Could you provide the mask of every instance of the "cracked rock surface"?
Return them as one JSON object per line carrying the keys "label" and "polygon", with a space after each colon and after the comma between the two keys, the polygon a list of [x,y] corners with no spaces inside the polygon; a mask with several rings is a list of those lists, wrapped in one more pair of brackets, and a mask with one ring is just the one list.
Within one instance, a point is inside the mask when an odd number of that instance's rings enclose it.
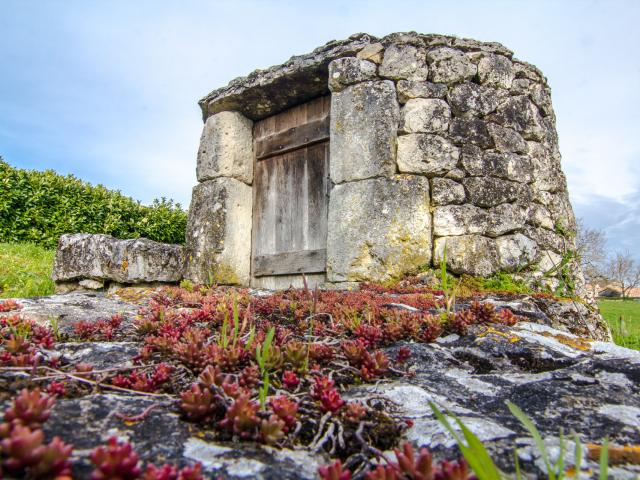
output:
{"label": "cracked rock surface", "polygon": [[[373,406],[384,403],[412,422],[404,437],[417,447],[428,446],[437,459],[459,457],[459,452],[454,441],[433,416],[428,402],[433,402],[459,417],[485,444],[498,466],[508,472],[513,472],[513,452],[516,445],[522,467],[531,479],[543,476],[544,464],[530,436],[505,405],[506,400],[514,402],[533,419],[552,455],[557,455],[560,430],[577,433],[583,444],[600,444],[605,437],[616,447],[640,444],[640,352],[619,347],[607,341],[605,331],[595,326],[590,336],[588,322],[575,322],[584,312],[573,303],[547,299],[486,294],[481,300],[510,308],[525,319],[514,326],[474,325],[466,336],[450,335],[431,343],[399,343],[385,349],[393,357],[401,346],[409,348],[413,375],[386,379],[376,384],[353,386],[344,393],[345,398],[362,400]],[[86,479],[90,471],[88,456],[91,449],[113,435],[131,441],[142,460],[159,463],[172,462],[181,466],[200,462],[208,478],[316,479],[317,467],[330,461],[325,455],[305,449],[281,449],[244,442],[230,443],[216,441],[210,431],[182,420],[173,400],[168,397],[146,397],[119,392],[96,389],[90,396],[58,400],[44,430],[48,438],[57,435],[74,446],[74,474]],[[19,301],[24,305],[21,315],[35,315],[40,319],[57,315],[67,320],[101,318],[125,311],[132,317],[145,300],[143,296],[73,293],[45,298]],[[57,344],[67,361],[91,363],[99,369],[127,366],[138,352],[136,343],[125,341],[114,342],[82,342]],[[610,478],[632,479],[640,476],[640,465],[614,462],[610,468]],[[137,415],[154,406],[143,419],[129,420],[120,417]],[[589,460],[587,466],[595,477],[598,470],[596,462]],[[573,444],[568,440],[568,464],[573,461]],[[0,383],[6,383],[11,375],[29,375],[5,373],[0,376]],[[395,308],[406,308],[401,304],[389,304]]]}

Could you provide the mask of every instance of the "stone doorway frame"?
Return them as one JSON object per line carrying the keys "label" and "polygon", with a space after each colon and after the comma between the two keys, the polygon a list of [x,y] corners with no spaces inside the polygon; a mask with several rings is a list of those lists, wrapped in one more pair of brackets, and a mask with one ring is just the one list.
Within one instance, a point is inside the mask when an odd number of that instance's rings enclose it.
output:
{"label": "stone doorway frame", "polygon": [[[429,180],[423,176],[397,174],[396,152],[400,110],[394,82],[367,75],[374,63],[351,56],[332,60],[313,73],[313,79],[282,102],[269,98],[271,107],[265,98],[277,88],[272,85],[255,89],[235,99],[232,106],[238,110],[224,110],[211,114],[206,119],[198,153],[197,177],[199,184],[194,187],[187,236],[187,255],[185,278],[197,283],[213,283],[248,286],[255,285],[251,276],[253,172],[253,123],[323,95],[331,95],[330,130],[330,187],[328,220],[326,277],[316,276],[307,279],[309,288],[327,283],[349,285],[354,282],[381,281],[398,276],[418,265],[429,263],[432,255]],[[287,275],[267,286],[271,288],[303,287],[303,277]],[[295,82],[292,76],[282,75],[280,82]]]}

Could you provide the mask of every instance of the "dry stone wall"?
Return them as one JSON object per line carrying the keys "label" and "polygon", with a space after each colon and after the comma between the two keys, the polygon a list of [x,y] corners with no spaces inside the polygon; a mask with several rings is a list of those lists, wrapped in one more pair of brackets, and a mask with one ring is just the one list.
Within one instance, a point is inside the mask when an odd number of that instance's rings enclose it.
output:
{"label": "dry stone wall", "polygon": [[[447,267],[455,273],[488,276],[500,271],[516,272],[554,287],[563,281],[580,283],[580,272],[568,261],[573,250],[575,223],[560,162],[554,115],[546,78],[533,66],[513,58],[512,52],[500,45],[433,35],[395,34],[369,44],[353,56],[333,60],[328,67],[328,84],[332,93],[331,176],[336,186],[330,200],[330,216],[337,221],[347,215],[349,221],[328,236],[329,281],[384,280],[421,264],[436,263],[446,255]],[[364,184],[373,179],[385,193],[383,200]],[[350,240],[344,228],[365,233]],[[414,220],[417,211],[423,217],[417,226]],[[371,231],[380,234],[371,241]],[[386,219],[384,230],[378,224]],[[417,193],[415,183],[422,184]],[[393,234],[404,229],[406,234]]]}

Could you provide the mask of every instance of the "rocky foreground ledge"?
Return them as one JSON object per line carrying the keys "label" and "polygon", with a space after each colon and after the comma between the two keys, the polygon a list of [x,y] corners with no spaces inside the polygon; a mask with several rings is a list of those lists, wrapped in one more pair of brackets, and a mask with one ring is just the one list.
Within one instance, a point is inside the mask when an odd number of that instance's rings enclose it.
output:
{"label": "rocky foreground ledge", "polygon": [[[544,463],[531,437],[504,405],[509,399],[534,419],[552,456],[558,453],[560,430],[576,433],[586,447],[582,478],[598,478],[597,452],[605,436],[610,441],[610,478],[638,478],[640,433],[640,352],[619,347],[607,341],[608,335],[598,316],[579,303],[542,297],[487,294],[457,303],[457,311],[480,311],[478,300],[494,313],[509,310],[517,321],[456,323],[459,334],[444,330],[437,336],[386,341],[370,331],[350,330],[357,342],[367,338],[393,362],[376,372],[358,373],[357,362],[342,362],[338,346],[332,361],[318,359],[305,378],[305,370],[292,364],[287,348],[299,332],[291,325],[289,341],[279,329],[274,341],[284,353],[284,363],[273,370],[297,370],[300,387],[274,377],[269,396],[285,394],[298,401],[297,426],[271,438],[257,430],[233,430],[223,433],[225,423],[213,413],[204,419],[181,405],[179,393],[189,388],[204,365],[187,361],[188,355],[162,357],[172,367],[172,379],[156,388],[132,385],[130,373],[146,363],[158,365],[158,350],[140,348],[153,344],[140,331],[153,331],[150,318],[203,325],[230,307],[227,326],[233,324],[233,308],[240,310],[239,323],[251,315],[272,320],[276,310],[286,325],[285,312],[298,317],[303,293],[274,297],[264,292],[216,291],[212,297],[173,289],[169,295],[151,290],[128,288],[112,294],[78,292],[35,299],[17,299],[21,308],[0,313],[5,328],[21,319],[32,319],[38,325],[55,327],[55,341],[32,347],[31,363],[23,358],[26,368],[19,369],[5,337],[0,388],[5,409],[20,389],[38,387],[59,394],[43,429],[47,440],[57,436],[74,447],[69,461],[74,478],[89,478],[92,471],[90,452],[113,436],[130,442],[142,461],[159,465],[169,462],[181,467],[200,463],[205,478],[259,478],[298,479],[317,478],[317,469],[339,457],[363,477],[367,462],[375,460],[375,452],[388,450],[406,440],[416,447],[428,446],[435,459],[457,459],[460,455],[454,441],[432,414],[429,401],[459,417],[484,443],[499,468],[513,473],[515,446],[523,469],[530,478],[543,477]],[[391,318],[410,318],[437,313],[443,299],[439,292],[412,294],[379,291],[370,293],[372,312]],[[304,384],[331,371],[344,406],[305,400]],[[365,408],[359,428],[349,427],[355,403]],[[33,362],[63,373],[56,375],[32,368]],[[572,438],[568,438],[567,466],[574,462]],[[316,294],[314,306],[331,303]],[[369,425],[372,418],[380,418],[378,431]],[[237,296],[241,299],[236,307],[224,302]],[[352,300],[339,299],[344,308]]]}

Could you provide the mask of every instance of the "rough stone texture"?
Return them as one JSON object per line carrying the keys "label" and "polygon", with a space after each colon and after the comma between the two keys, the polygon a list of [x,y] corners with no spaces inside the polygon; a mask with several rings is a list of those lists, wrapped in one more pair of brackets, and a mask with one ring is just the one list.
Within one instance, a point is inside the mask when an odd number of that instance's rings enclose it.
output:
{"label": "rough stone texture", "polygon": [[494,111],[498,106],[504,96],[498,93],[495,89],[476,84],[475,83],[466,82],[454,87],[449,94],[448,99],[455,114],[459,116],[479,116],[486,115]]}
{"label": "rough stone texture", "polygon": [[518,199],[523,199],[526,192],[520,183],[488,176],[486,177],[469,177],[462,180],[471,203],[477,206],[484,207],[490,207],[498,205],[502,203],[512,202]]}
{"label": "rough stone texture", "polygon": [[488,123],[487,128],[494,142],[496,150],[507,153],[511,152],[516,153],[527,153],[528,149],[528,145],[522,136],[514,130],[492,123]]}
{"label": "rough stone texture", "polygon": [[512,235],[502,236],[496,240],[499,262],[501,269],[512,272],[527,266],[535,260],[537,253],[537,246],[534,241],[520,233]]}
{"label": "rough stone texture", "polygon": [[185,251],[187,258],[187,265],[184,276],[195,283],[211,283],[248,285],[250,277],[252,192],[251,187],[235,179],[221,177],[216,179],[204,182],[194,187],[187,226]]}
{"label": "rough stone texture", "polygon": [[437,177],[432,180],[432,198],[434,205],[439,205],[458,204],[463,203],[466,198],[464,187],[459,183],[450,179]]}
{"label": "rough stone texture", "polygon": [[389,175],[395,173],[395,149],[399,111],[394,84],[390,81],[380,81],[378,82],[365,82],[347,88],[332,96],[331,109],[330,175],[333,182],[338,183],[348,181],[359,180],[381,175]]}
{"label": "rough stone texture", "polygon": [[[529,264],[520,274],[535,284],[560,285],[556,272],[547,277],[550,255],[567,256],[574,248],[575,219],[568,199],[566,180],[563,173],[549,85],[541,72],[534,66],[513,58],[513,53],[500,44],[446,36],[411,33],[394,33],[380,39],[363,34],[328,44],[307,55],[292,58],[289,62],[232,82],[228,87],[214,92],[201,102],[205,118],[221,110],[237,110],[253,120],[275,113],[284,108],[332,91],[331,180],[337,184],[393,175],[397,172],[428,177],[431,184],[430,197],[435,223],[432,242],[440,236],[472,236],[455,242],[462,259],[449,259],[459,273],[494,272],[502,265],[509,269],[523,253]],[[582,294],[579,267],[573,262],[562,274],[572,276],[579,286],[572,294]],[[368,239],[373,247],[385,242],[384,237]],[[336,229],[343,231],[351,227],[337,224]],[[372,197],[363,199],[362,203],[373,203]],[[536,252],[534,261],[528,262],[532,252]],[[465,270],[470,261],[477,265]],[[483,267],[495,261],[497,266]]]}
{"label": "rough stone texture", "polygon": [[219,177],[231,177],[248,184],[253,182],[253,152],[252,121],[237,112],[221,112],[208,118],[205,124],[201,138],[197,161],[197,178],[200,182]]}
{"label": "rough stone texture", "polygon": [[[640,415],[640,352],[609,344],[610,335],[596,311],[579,302],[518,295],[485,294],[478,299],[484,303],[492,303],[497,309],[508,308],[526,320],[511,327],[488,325],[473,326],[466,336],[450,335],[432,343],[398,343],[386,348],[387,354],[393,359],[401,346],[411,350],[410,365],[414,375],[389,377],[374,385],[355,385],[342,394],[344,398],[364,400],[374,408],[388,398],[402,416],[413,421],[403,437],[417,447],[428,446],[436,459],[457,458],[459,453],[452,438],[435,419],[429,407],[431,401],[457,415],[481,439],[500,468],[513,475],[513,450],[517,445],[521,467],[528,478],[545,478],[543,463],[531,437],[505,406],[505,399],[515,403],[531,417],[551,451],[552,461],[556,459],[560,428],[566,433],[575,431],[583,444],[600,443],[606,436],[613,447],[640,444],[638,421]],[[240,441],[225,443],[214,440],[211,432],[181,419],[173,401],[159,397],[151,398],[103,390],[77,398],[58,399],[44,428],[47,439],[59,435],[63,441],[74,444],[74,478],[88,478],[91,470],[88,452],[114,435],[129,440],[143,461],[159,464],[170,462],[181,466],[201,461],[206,478],[311,479],[316,477],[316,468],[331,461],[323,452],[271,448]],[[107,318],[125,308],[133,312],[146,304],[144,300],[124,301],[101,294],[83,293],[52,296],[39,299],[17,299],[25,308],[20,312],[29,318],[38,304],[40,318],[61,317],[71,304],[77,319]],[[133,341],[58,343],[63,362],[91,362],[96,369],[118,368],[132,364],[141,344]],[[613,463],[609,470],[611,478],[633,480],[640,474],[640,466],[632,463]],[[115,414],[136,415],[155,405],[141,421],[125,422]],[[586,460],[584,478],[597,478],[598,464]],[[0,376],[1,383],[15,380],[16,372],[4,371]],[[574,448],[570,442],[566,462],[571,465]],[[457,308],[468,308],[468,300],[458,300]]]}
{"label": "rough stone texture", "polygon": [[379,178],[337,185],[332,192],[329,205],[329,230],[327,244],[327,279],[332,282],[353,281],[384,281],[416,270],[418,266],[431,262],[431,217],[429,213],[429,184],[427,178],[416,176],[398,175],[391,179]]}
{"label": "rough stone texture", "polygon": [[497,123],[505,127],[513,129],[522,135],[526,140],[543,140],[544,136],[547,132],[541,114],[535,105],[525,96],[517,96],[510,98],[498,107],[497,112],[490,117]]}
{"label": "rough stone texture", "polygon": [[430,174],[444,174],[448,171],[454,169],[457,165],[460,154],[459,149],[444,137],[436,135],[422,134],[412,134],[402,136],[398,138],[397,161],[400,172]]}
{"label": "rough stone texture", "polygon": [[291,57],[286,63],[263,70],[257,70],[245,77],[241,77],[231,81],[227,86],[215,90],[199,101],[205,119],[214,114],[223,111],[237,111],[254,121],[261,119],[295,105],[328,93],[328,65],[333,59],[349,56],[354,56],[367,45],[375,43],[377,39],[366,34],[356,34],[343,41],[332,41],[308,54]]}
{"label": "rough stone texture", "polygon": [[489,276],[499,270],[499,261],[497,247],[494,240],[489,238],[477,235],[459,235],[461,236],[443,237],[435,238],[434,262],[442,260],[446,247],[446,257],[447,269],[455,273],[465,273],[478,276]]}
{"label": "rough stone texture", "polygon": [[533,165],[530,158],[512,153],[499,153],[488,151],[481,155],[463,155],[462,164],[469,175],[474,176],[479,176],[492,175],[496,177],[523,183],[527,183],[533,181]]}
{"label": "rough stone texture", "polygon": [[465,145],[475,145],[485,149],[493,147],[493,140],[489,133],[486,123],[482,120],[474,118],[454,118],[450,125],[450,132],[451,137],[456,144]]}
{"label": "rough stone texture", "polygon": [[[128,284],[154,282],[178,282],[182,278],[184,261],[183,247],[161,243],[142,238],[122,240],[106,235],[96,234],[69,234],[61,236],[57,248],[52,276],[54,281],[61,282],[92,280],[100,282],[111,281]],[[90,287],[96,287],[95,283]]]}
{"label": "rough stone texture", "polygon": [[[635,380],[639,374],[640,358],[638,352],[624,349],[605,342],[586,342],[577,336],[536,323],[523,322],[512,328],[481,327],[472,334],[462,337],[455,335],[443,338],[435,344],[408,344],[415,366],[415,377],[382,385],[354,388],[349,397],[363,399],[381,396],[399,404],[402,412],[414,422],[406,436],[415,447],[426,446],[439,458],[457,456],[455,442],[434,417],[428,404],[432,401],[458,416],[485,444],[500,468],[514,474],[513,452],[517,446],[521,468],[529,478],[546,478],[543,460],[531,437],[504,405],[507,400],[516,404],[532,418],[551,453],[551,462],[557,462],[560,427],[563,431],[567,442],[567,431],[575,431],[583,443],[601,443],[605,436],[616,446],[636,445],[640,439],[637,423],[640,412],[640,391]],[[610,478],[637,479],[640,467],[631,463],[617,463],[609,467]],[[598,463],[586,459],[583,478],[597,478]],[[574,444],[569,441],[565,465],[573,462]],[[389,354],[394,355],[400,346],[389,349]],[[532,310],[539,311],[534,304]]]}
{"label": "rough stone texture", "polygon": [[403,80],[397,82],[398,98],[400,103],[404,104],[411,99],[416,98],[444,98],[447,93],[447,89],[446,85],[426,82]]}
{"label": "rough stone texture", "polygon": [[114,313],[119,313],[123,318],[123,324],[132,326],[132,321],[136,315],[140,306],[145,304],[146,295],[138,287],[127,287],[121,291],[127,291],[126,298],[133,297],[137,300],[135,305],[116,294],[106,294],[102,292],[74,292],[43,297],[19,299],[22,307],[19,311],[0,313],[0,317],[18,314],[24,318],[32,319],[44,325],[49,325],[52,318],[58,321],[58,327],[61,333],[70,333],[74,323],[82,320],[93,321],[110,318]]}
{"label": "rough stone texture", "polygon": [[515,76],[511,61],[507,58],[501,55],[496,55],[490,54],[485,56],[479,61],[477,69],[481,83],[486,85],[509,89]]}
{"label": "rough stone texture", "polygon": [[384,46],[380,43],[368,44],[357,53],[357,58],[369,61],[379,65],[382,61],[384,53]]}
{"label": "rough stone texture", "polygon": [[412,45],[401,45],[392,44],[385,49],[384,56],[380,67],[379,72],[382,77],[390,78],[396,80],[400,79],[419,80],[427,80],[428,68],[425,57],[425,50]]}
{"label": "rough stone texture", "polygon": [[334,60],[329,64],[329,89],[334,93],[338,92],[351,85],[374,78],[376,74],[376,65],[370,61],[362,60],[358,58],[348,57]]}
{"label": "rough stone texture", "polygon": [[407,101],[401,111],[401,116],[400,131],[403,133],[443,133],[448,129],[451,113],[449,106],[445,101],[438,99],[429,99],[416,98]]}
{"label": "rough stone texture", "polygon": [[[435,208],[433,214],[434,236],[449,236],[473,234],[480,234],[495,237],[523,228],[526,220],[526,209],[510,204],[502,204],[490,209],[485,209],[467,204],[462,205],[448,205]],[[434,190],[436,181],[442,179],[434,179]]]}
{"label": "rough stone texture", "polygon": [[145,420],[140,422],[124,422],[116,416],[115,412],[131,415],[141,412],[159,401],[155,399],[132,395],[108,393],[99,393],[76,399],[59,400],[44,428],[46,435],[58,435],[67,443],[73,443],[75,452],[74,473],[79,478],[88,478],[93,469],[87,453],[97,445],[105,443],[113,435],[127,438],[144,461],[160,465],[167,462],[182,466],[201,462],[206,478],[240,479],[244,478],[267,479],[279,478],[286,479],[315,479],[318,466],[328,461],[324,455],[286,449],[279,449],[245,443],[224,443],[208,441],[204,432],[193,425],[181,420],[170,403],[165,401],[155,408]]}
{"label": "rough stone texture", "polygon": [[437,83],[455,83],[473,78],[477,72],[477,68],[465,54],[459,50],[447,47],[440,47],[429,51],[427,54],[427,59],[430,66],[430,80]]}

